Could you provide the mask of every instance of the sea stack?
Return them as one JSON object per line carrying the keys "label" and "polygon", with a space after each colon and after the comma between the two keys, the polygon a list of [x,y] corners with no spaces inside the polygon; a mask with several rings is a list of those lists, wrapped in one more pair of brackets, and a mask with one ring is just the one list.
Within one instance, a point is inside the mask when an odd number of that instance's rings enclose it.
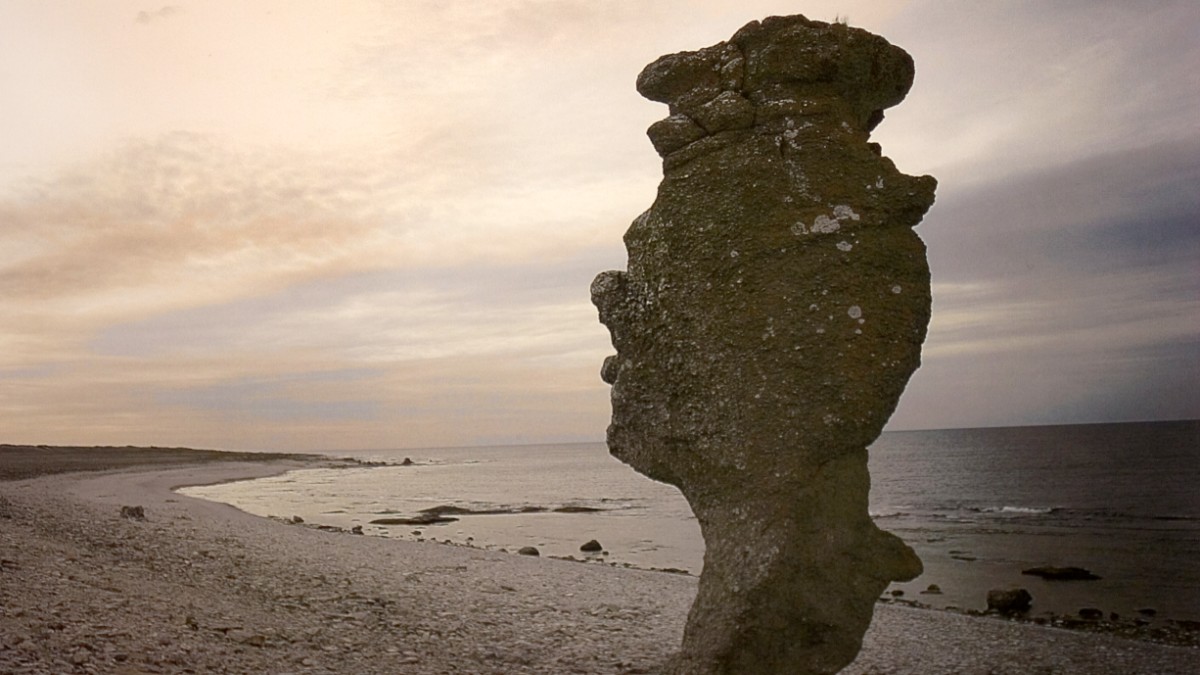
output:
{"label": "sea stack", "polygon": [[612,418],[607,441],[613,455],[653,479],[679,486],[699,520],[706,545],[704,568],[673,673],[694,675],[716,673],[834,673],[854,660],[877,599],[890,582],[919,576],[921,561],[898,538],[877,528],[868,514],[867,446],[880,434],[918,362],[930,315],[930,280],[924,245],[913,230],[934,201],[935,179],[902,175],[868,136],[887,108],[901,102],[912,84],[914,64],[906,52],[863,30],[791,16],[754,21],[717,46],[660,57],[643,70],[636,83],[642,96],[669,105],[669,116],[649,127],[648,136],[663,160],[664,174],[655,202],[625,233],[629,270],[602,272],[592,284],[592,298],[618,352],[604,361],[601,375],[612,387]]}

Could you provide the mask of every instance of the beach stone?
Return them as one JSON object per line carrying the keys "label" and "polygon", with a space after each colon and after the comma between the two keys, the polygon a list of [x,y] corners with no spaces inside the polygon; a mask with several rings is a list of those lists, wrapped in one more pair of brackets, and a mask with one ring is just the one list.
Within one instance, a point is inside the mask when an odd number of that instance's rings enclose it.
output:
{"label": "beach stone", "polygon": [[1026,589],[1019,588],[1015,589],[997,589],[989,590],[987,594],[987,609],[1008,616],[1027,613],[1032,605],[1032,596]]}
{"label": "beach stone", "polygon": [[592,298],[618,352],[602,365],[601,378],[612,385],[611,454],[653,479],[679,487],[699,520],[706,545],[704,567],[679,654],[669,667],[672,673],[831,673],[853,661],[879,596],[891,581],[913,580],[923,569],[913,550],[875,525],[868,513],[867,446],[877,438],[918,363],[930,315],[930,280],[924,245],[913,229],[933,202],[934,178],[905,176],[869,142],[869,130],[882,119],[882,110],[901,101],[912,83],[913,61],[904,51],[863,30],[791,16],[749,23],[725,43],[659,58],[638,76],[639,93],[670,106],[667,119],[650,127],[650,140],[663,159],[664,175],[653,206],[635,219],[625,236],[628,270],[601,272],[591,286]]}
{"label": "beach stone", "polygon": [[121,517],[128,519],[142,521],[146,520],[144,507],[140,505],[134,506],[121,506],[120,513]]}
{"label": "beach stone", "polygon": [[599,552],[603,550],[603,546],[596,540],[592,539],[580,546],[580,551],[585,552]]}
{"label": "beach stone", "polygon": [[518,551],[518,554],[522,555],[535,556],[540,556],[540,551],[536,547],[530,546],[521,547]]}

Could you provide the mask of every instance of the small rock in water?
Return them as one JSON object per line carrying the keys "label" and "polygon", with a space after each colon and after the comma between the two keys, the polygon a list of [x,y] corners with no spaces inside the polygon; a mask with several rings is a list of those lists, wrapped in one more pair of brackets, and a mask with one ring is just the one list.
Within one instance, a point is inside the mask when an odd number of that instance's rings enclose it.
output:
{"label": "small rock in water", "polygon": [[585,543],[580,547],[580,551],[585,552],[598,552],[603,550],[603,546],[596,540],[594,539]]}
{"label": "small rock in water", "polygon": [[297,515],[294,515],[291,520],[292,523],[297,524],[301,524],[305,522],[303,518]]}
{"label": "small rock in water", "polygon": [[1102,610],[1095,608],[1083,608],[1078,611],[1080,618],[1089,621],[1098,621],[1102,619],[1104,615]]}
{"label": "small rock in water", "polygon": [[518,549],[518,554],[522,555],[535,556],[540,556],[540,551],[536,547],[530,546],[526,546]]}
{"label": "small rock in water", "polygon": [[1025,588],[1008,589],[994,589],[987,592],[987,605],[988,611],[995,611],[1006,616],[1027,613],[1032,606],[1032,596]]}
{"label": "small rock in water", "polygon": [[403,461],[401,462],[401,466],[410,466],[414,464],[413,460],[409,457],[405,457]]}
{"label": "small rock in water", "polygon": [[1037,576],[1050,581],[1093,580],[1098,580],[1102,578],[1083,568],[1072,566],[1065,567],[1043,566],[1022,570],[1023,575]]}
{"label": "small rock in water", "polygon": [[555,508],[552,510],[557,513],[592,513],[601,511],[604,509],[593,507],[574,505],[567,505]]}
{"label": "small rock in water", "polygon": [[356,525],[351,528],[351,534],[361,535],[364,534],[362,525]]}
{"label": "small rock in water", "polygon": [[942,590],[938,584],[930,584],[925,590],[920,593],[924,594],[942,594]]}
{"label": "small rock in water", "polygon": [[1157,610],[1152,608],[1143,608],[1136,610],[1138,614],[1147,617],[1152,617],[1157,614]]}

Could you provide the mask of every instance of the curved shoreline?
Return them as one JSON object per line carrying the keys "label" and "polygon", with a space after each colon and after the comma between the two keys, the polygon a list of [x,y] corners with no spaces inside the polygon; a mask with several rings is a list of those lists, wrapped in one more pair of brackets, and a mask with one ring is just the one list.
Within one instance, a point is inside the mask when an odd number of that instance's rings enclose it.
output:
{"label": "curved shoreline", "polygon": [[[220,504],[173,493],[171,486],[269,475],[305,465],[273,461],[200,464],[49,475],[0,485],[0,671],[17,673],[137,670],[218,672],[505,673],[655,673],[676,648],[695,589],[695,577],[533,558],[471,548],[329,533],[313,528],[291,527]],[[1200,651],[946,612],[880,604],[859,658],[846,673],[1019,673],[1032,669],[1095,673],[1187,672]],[[121,518],[123,505],[143,505],[146,521]]]}

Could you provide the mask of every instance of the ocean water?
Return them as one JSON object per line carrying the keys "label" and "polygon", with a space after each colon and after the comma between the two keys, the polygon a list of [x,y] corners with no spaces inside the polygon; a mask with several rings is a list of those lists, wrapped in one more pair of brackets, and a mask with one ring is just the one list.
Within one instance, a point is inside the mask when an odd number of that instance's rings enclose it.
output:
{"label": "ocean water", "polygon": [[[1034,595],[1034,613],[1073,613],[1084,607],[1130,616],[1143,607],[1157,610],[1156,620],[1200,618],[1200,421],[968,429],[886,433],[871,446],[871,512],[880,526],[898,535],[918,552],[926,566],[923,576],[888,590],[936,607],[984,609],[988,588],[1024,587]],[[181,490],[186,494],[229,503],[259,516],[302,517],[306,522],[347,528],[360,524],[368,535],[443,542],[511,551],[536,545],[543,554],[607,564],[701,572],[704,548],[699,526],[677,489],[648,480],[609,456],[603,443],[579,444],[351,452],[334,454],[397,464],[410,457],[413,466],[301,470],[277,477]],[[445,507],[502,513],[456,515],[458,521],[434,525],[373,525],[372,519],[417,516],[424,508]],[[1096,581],[1050,582],[1020,572],[1037,565],[1082,566],[1103,578]],[[604,553],[584,554],[579,546],[592,538],[603,544]],[[931,583],[940,586],[941,594],[923,593]],[[557,512],[564,507],[587,512]]]}

